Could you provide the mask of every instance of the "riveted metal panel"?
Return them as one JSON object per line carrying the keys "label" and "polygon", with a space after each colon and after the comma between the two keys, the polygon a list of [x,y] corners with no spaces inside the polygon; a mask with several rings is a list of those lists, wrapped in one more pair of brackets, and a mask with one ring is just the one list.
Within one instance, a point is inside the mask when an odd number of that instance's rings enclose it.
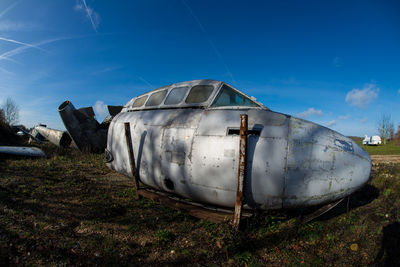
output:
{"label": "riveted metal panel", "polygon": [[[185,195],[187,190],[188,182],[191,176],[191,150],[192,142],[195,130],[194,128],[165,128],[163,131],[163,139],[160,153],[162,168],[162,179],[164,179],[164,184],[165,190],[180,193]],[[165,187],[165,179],[169,180],[174,184],[173,189]]]}
{"label": "riveted metal panel", "polygon": [[240,123],[240,114],[244,113],[248,114],[248,130],[256,129],[261,130],[260,137],[277,138],[287,138],[283,125],[287,124],[288,116],[267,110],[232,110],[214,109],[210,109],[205,111],[202,119],[199,125],[198,134],[206,136],[211,135],[227,135],[227,128],[234,128],[239,129]]}
{"label": "riveted metal panel", "polygon": [[[208,110],[201,119],[197,133],[194,140],[193,149],[192,180],[192,184],[215,190],[220,205],[233,207],[235,202],[239,137],[234,135],[227,135],[227,127],[239,126],[234,122],[241,123],[238,110],[238,118],[230,117],[232,111]],[[248,152],[247,175],[245,189],[245,196],[248,206],[255,208],[281,208],[286,164],[288,125],[285,115],[279,125],[268,125],[271,120],[265,119],[270,115],[274,116],[273,112],[258,111],[265,116],[249,115],[248,119],[255,125],[263,126],[261,135],[270,137],[248,135]]]}
{"label": "riveted metal panel", "polygon": [[331,201],[350,194],[368,181],[371,165],[369,155],[352,140],[334,131],[307,121],[295,118],[291,118],[290,123],[289,146],[287,173],[286,181],[284,207],[288,207],[319,204]]}
{"label": "riveted metal panel", "polygon": [[[254,136],[250,136],[248,142],[248,157],[247,180],[245,195],[248,205],[252,207],[256,207],[262,209],[275,209],[282,208],[282,196],[284,185],[284,180],[286,168],[287,146],[287,139],[283,138],[278,139],[264,138],[258,138]],[[287,125],[286,129],[287,134]]]}

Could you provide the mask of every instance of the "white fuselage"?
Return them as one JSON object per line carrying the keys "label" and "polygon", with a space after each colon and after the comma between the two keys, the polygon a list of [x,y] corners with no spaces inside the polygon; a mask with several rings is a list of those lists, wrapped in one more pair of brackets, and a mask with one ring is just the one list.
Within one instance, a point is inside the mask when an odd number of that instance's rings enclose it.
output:
{"label": "white fuselage", "polygon": [[107,164],[111,168],[128,176],[132,176],[129,163],[128,150],[125,137],[124,123],[129,121],[136,166],[141,182],[153,188],[171,193],[199,202],[234,208],[235,203],[238,169],[238,162],[240,114],[248,114],[250,135],[248,139],[247,172],[245,187],[245,199],[249,208],[274,209],[313,205],[329,202],[349,195],[368,181],[371,167],[370,156],[352,140],[334,131],[316,124],[265,109],[253,108],[244,109],[220,108],[165,108],[161,109],[133,110],[129,112],[123,111],[116,116],[111,123],[108,132],[107,149],[114,159]]}

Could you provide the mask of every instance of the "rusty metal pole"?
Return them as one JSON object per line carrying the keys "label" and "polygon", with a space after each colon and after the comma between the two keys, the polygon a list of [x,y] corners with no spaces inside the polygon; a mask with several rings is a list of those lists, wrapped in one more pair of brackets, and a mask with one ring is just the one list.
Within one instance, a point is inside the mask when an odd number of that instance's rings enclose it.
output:
{"label": "rusty metal pole", "polygon": [[244,188],[246,176],[247,154],[247,143],[248,121],[248,114],[240,114],[240,135],[239,154],[238,177],[237,190],[236,197],[235,210],[233,224],[234,229],[238,232],[239,228],[242,214],[242,209],[244,198]]}
{"label": "rusty metal pole", "polygon": [[136,174],[136,170],[134,156],[132,143],[130,127],[130,123],[128,122],[126,122],[124,123],[125,127],[125,132],[126,142],[128,150],[129,159],[132,176],[134,180],[134,184],[136,193],[136,199],[138,199],[140,198],[139,191],[140,190],[138,178]]}

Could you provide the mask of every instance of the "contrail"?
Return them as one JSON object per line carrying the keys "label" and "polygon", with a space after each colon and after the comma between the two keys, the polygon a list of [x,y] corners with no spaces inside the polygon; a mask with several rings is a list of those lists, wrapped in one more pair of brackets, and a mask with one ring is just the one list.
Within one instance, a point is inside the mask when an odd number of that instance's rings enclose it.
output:
{"label": "contrail", "polygon": [[13,75],[15,74],[11,72],[1,67],[0,66],[0,71],[5,73],[9,75]]}
{"label": "contrail", "polygon": [[36,48],[43,51],[47,52],[47,51],[40,48],[38,46],[46,44],[51,43],[62,40],[73,39],[75,38],[73,37],[62,37],[58,38],[55,38],[42,41],[33,45],[28,45],[22,46],[6,52],[2,54],[0,54],[0,59],[12,61],[16,63],[19,63],[9,57],[11,57],[20,53],[25,50],[29,48]]}
{"label": "contrail", "polygon": [[0,13],[0,18],[6,14],[6,13],[17,5],[19,1],[16,1],[13,3],[7,8]]}
{"label": "contrail", "polygon": [[87,14],[90,19],[92,26],[96,33],[97,33],[97,29],[93,19],[92,16],[92,11],[90,10],[89,9],[86,3],[86,0],[82,0],[83,3],[85,7],[85,11],[86,9]]}
{"label": "contrail", "polygon": [[0,55],[0,61],[3,60],[9,61],[17,64],[21,64],[19,62],[13,59],[9,58],[5,56]]}
{"label": "contrail", "polygon": [[139,79],[145,83],[150,87],[152,88],[150,89],[152,89],[156,88],[150,83],[142,77],[141,76],[137,76]]}
{"label": "contrail", "polygon": [[207,32],[202,24],[189,5],[184,1],[186,0],[181,0],[182,2],[188,10],[192,17],[196,22],[198,25],[200,29],[204,34],[213,50],[220,60],[228,74],[230,76],[233,83],[236,84],[236,81],[232,73],[225,62],[221,54],[217,48],[214,43],[209,36]]}
{"label": "contrail", "polygon": [[12,43],[23,45],[24,47],[28,47],[33,48],[40,50],[45,51],[45,50],[41,48],[36,45],[31,44],[22,42],[15,40],[2,37],[0,37],[0,40],[6,41]]}

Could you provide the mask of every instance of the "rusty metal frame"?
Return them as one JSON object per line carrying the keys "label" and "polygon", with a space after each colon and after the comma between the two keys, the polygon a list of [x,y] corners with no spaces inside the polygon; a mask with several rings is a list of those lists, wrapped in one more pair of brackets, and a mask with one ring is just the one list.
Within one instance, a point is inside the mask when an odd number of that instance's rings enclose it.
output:
{"label": "rusty metal frame", "polygon": [[[216,208],[210,209],[213,207],[207,207],[198,203],[192,202],[187,202],[179,198],[172,198],[169,194],[162,192],[157,191],[147,188],[142,188],[137,192],[141,196],[147,198],[176,210],[185,212],[192,216],[212,222],[217,223],[225,222],[229,221],[232,217],[232,211],[228,210],[220,209]],[[245,216],[250,216],[250,214],[246,214]]]}
{"label": "rusty metal frame", "polygon": [[244,193],[244,187],[246,179],[247,152],[247,143],[248,121],[248,114],[240,114],[240,132],[239,155],[238,176],[235,209],[233,223],[233,228],[237,231],[239,230],[242,214],[242,209],[244,200],[245,202]]}
{"label": "rusty metal frame", "polygon": [[129,121],[124,123],[125,128],[125,132],[126,142],[128,150],[129,159],[130,167],[132,175],[134,182],[135,189],[136,193],[136,199],[139,199],[140,197],[139,191],[140,189],[139,180],[136,174],[136,170],[135,163],[133,148],[131,136],[130,125]]}

